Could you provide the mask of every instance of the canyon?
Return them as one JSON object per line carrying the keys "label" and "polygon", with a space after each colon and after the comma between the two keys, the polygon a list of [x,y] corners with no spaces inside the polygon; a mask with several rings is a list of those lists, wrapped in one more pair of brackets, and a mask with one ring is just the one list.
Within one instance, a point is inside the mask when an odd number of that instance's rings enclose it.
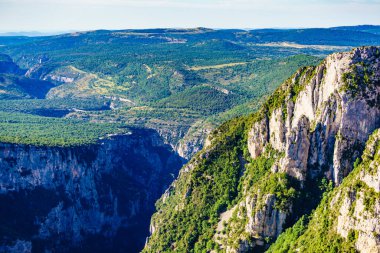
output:
{"label": "canyon", "polygon": [[[267,250],[286,229],[291,227],[302,217],[311,217],[310,225],[305,232],[305,236],[314,232],[304,244],[311,247],[297,245],[307,253],[320,248],[320,252],[330,252],[334,247],[352,249],[361,252],[379,252],[378,231],[380,220],[376,215],[379,199],[377,193],[363,194],[363,190],[344,189],[349,198],[338,190],[341,185],[346,185],[356,164],[361,175],[355,182],[365,189],[361,181],[376,192],[378,187],[377,172],[379,168],[376,144],[368,143],[366,148],[372,151],[371,176],[364,172],[368,166],[358,166],[362,160],[369,160],[363,155],[368,139],[380,126],[380,47],[360,47],[345,53],[330,54],[319,66],[302,68],[280,86],[256,114],[227,122],[209,136],[204,149],[193,158],[181,171],[179,176],[157,203],[158,211],[153,215],[150,236],[144,252],[202,251],[219,252],[259,252]],[[343,203],[336,219],[333,212],[317,216],[319,210],[326,210],[327,195],[331,197],[331,207]],[[315,233],[313,226],[320,217],[331,220],[332,225]],[[366,205],[372,215],[364,215],[363,199],[369,198],[372,204]],[[325,231],[331,238],[331,244],[325,242]],[[356,217],[348,218],[347,212],[352,209]],[[294,245],[301,239],[294,238]],[[371,138],[377,140],[378,134]],[[288,247],[295,251],[301,249]],[[179,231],[184,234],[176,236]],[[342,202],[336,200],[343,198]]]}
{"label": "canyon", "polygon": [[184,161],[168,145],[164,144],[160,136],[154,130],[140,129],[131,129],[129,134],[113,136],[100,140],[98,144],[70,147],[42,147],[18,144],[0,143],[0,195],[1,251],[12,252],[102,252],[106,251],[119,252],[136,252],[143,247],[148,230],[150,217],[154,210],[154,203],[176,176]]}

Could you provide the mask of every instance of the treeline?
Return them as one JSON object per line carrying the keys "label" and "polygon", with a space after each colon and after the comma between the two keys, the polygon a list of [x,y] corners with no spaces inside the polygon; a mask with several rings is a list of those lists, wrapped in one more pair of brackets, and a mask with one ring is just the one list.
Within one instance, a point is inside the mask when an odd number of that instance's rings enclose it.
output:
{"label": "treeline", "polygon": [[0,112],[0,142],[9,143],[17,143],[34,145],[39,146],[61,146],[63,147],[84,145],[96,143],[101,138],[106,138],[108,134],[124,133],[129,130],[119,124],[101,123],[92,123],[71,119],[50,118],[18,113],[10,113]]}

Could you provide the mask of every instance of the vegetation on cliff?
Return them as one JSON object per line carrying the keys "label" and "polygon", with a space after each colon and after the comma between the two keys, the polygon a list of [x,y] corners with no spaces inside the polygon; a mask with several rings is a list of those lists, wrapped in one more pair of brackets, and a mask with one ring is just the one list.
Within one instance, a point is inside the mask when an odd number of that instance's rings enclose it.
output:
{"label": "vegetation on cliff", "polygon": [[[314,150],[320,143],[309,144],[319,134],[326,134],[328,139],[330,133],[310,131],[309,121],[304,110],[301,116],[295,114],[294,106],[299,106],[300,97],[310,94],[310,86],[315,97],[319,96],[313,92],[323,91],[324,85],[336,85],[336,90],[331,92],[330,98],[338,92],[342,92],[341,96],[349,98],[345,106],[363,103],[371,107],[373,114],[377,115],[378,111],[372,104],[370,95],[357,98],[351,93],[338,89],[346,84],[343,80],[340,84],[326,83],[331,77],[327,72],[336,77],[341,72],[333,72],[344,64],[351,65],[359,57],[372,63],[371,68],[376,70],[378,61],[372,56],[377,47],[355,49],[348,53],[337,54],[330,57],[318,67],[305,67],[300,69],[269,97],[258,112],[249,116],[231,120],[215,130],[208,139],[208,145],[183,169],[178,178],[157,203],[157,212],[152,219],[153,232],[146,245],[145,252],[248,252],[252,249],[265,250],[280,235],[277,242],[268,250],[272,252],[317,252],[350,252],[356,250],[356,240],[360,237],[361,233],[351,229],[345,234],[336,230],[336,222],[340,206],[344,199],[333,199],[334,194],[362,169],[359,161],[355,163],[355,169],[343,182],[341,186],[334,190],[329,168],[334,156],[347,162],[344,146],[336,136],[332,134],[333,147],[342,149],[341,153],[322,149],[323,155]],[[348,194],[343,193],[339,196],[350,196],[354,191],[358,199],[364,195],[363,202],[368,212],[377,202],[378,194],[355,178]],[[326,160],[320,159],[324,166],[318,168],[308,161],[312,155],[331,157]],[[331,106],[325,101],[327,116],[331,119],[337,114],[332,110],[342,110]],[[270,132],[270,128],[286,132],[286,143],[272,141],[281,138],[281,134]],[[370,84],[378,85],[375,77],[366,81],[365,73],[362,80],[368,85],[358,87],[365,89]],[[261,151],[256,153],[250,149],[253,160],[248,153],[248,145],[253,145]],[[349,151],[362,152],[355,143],[352,148],[348,142]],[[307,98],[302,100],[305,104],[322,102]],[[278,122],[285,119],[289,120],[287,109],[295,122]],[[283,108],[277,118],[270,118],[276,110]],[[378,124],[375,120],[364,123],[371,127]],[[255,143],[247,144],[248,132]],[[370,133],[362,133],[362,138],[366,139]],[[290,123],[295,123],[295,127],[287,129]],[[348,68],[342,68],[342,73],[349,72]],[[362,164],[367,163],[364,155]],[[279,234],[288,227],[285,233]],[[285,148],[278,147],[286,144]],[[325,70],[332,65],[331,69]],[[308,152],[313,153],[305,156]]]}
{"label": "vegetation on cliff", "polygon": [[[361,176],[364,173],[369,173],[375,176],[378,172],[380,161],[380,131],[376,130],[371,136],[367,143],[367,147],[363,154],[361,160],[356,161],[354,170],[345,178],[340,186],[325,193],[323,199],[317,208],[309,217],[303,217],[292,227],[286,230],[269,249],[268,252],[278,253],[285,252],[357,252],[355,245],[359,233],[366,233],[359,228],[365,229],[364,224],[348,231],[347,238],[340,235],[337,230],[341,228],[342,224],[338,224],[338,217],[342,215],[342,208],[347,198],[352,202],[349,207],[349,215],[360,222],[361,214],[374,222],[378,222],[379,217],[373,217],[374,207],[380,203],[380,194],[362,180]],[[361,199],[363,199],[364,207],[363,213],[359,214],[359,217],[355,217],[355,202]],[[376,231],[373,231],[375,237],[378,236]],[[350,224],[344,224],[346,227]]]}
{"label": "vegetation on cliff", "polygon": [[305,79],[315,69],[311,67],[300,70],[270,96],[259,111],[249,116],[237,118],[225,123],[214,131],[209,138],[211,143],[194,158],[166,194],[157,203],[158,212],[153,216],[152,221],[155,231],[149,239],[145,252],[207,252],[211,250],[222,250],[216,241],[225,241],[230,245],[238,246],[241,239],[249,240],[250,236],[244,236],[242,230],[247,224],[247,216],[246,209],[237,209],[234,214],[234,218],[224,225],[223,231],[217,231],[220,214],[237,205],[245,196],[257,194],[262,201],[269,195],[275,196],[275,209],[288,212],[291,204],[299,195],[297,191],[299,187],[286,173],[274,173],[270,170],[276,160],[283,156],[269,146],[261,156],[255,159],[250,158],[247,146],[247,136],[251,126],[261,118],[283,104],[286,97],[291,95],[296,96],[300,91],[305,83]]}
{"label": "vegetation on cliff", "polygon": [[[44,90],[41,96],[48,94],[48,99],[24,99],[33,98],[34,93],[24,89],[18,88],[17,83],[2,88],[0,78],[0,91],[3,95],[0,105],[0,111],[12,113],[24,113],[42,116],[79,118],[85,121],[107,122],[139,127],[147,127],[157,129],[161,132],[170,132],[172,136],[166,137],[171,144],[176,145],[182,136],[192,126],[197,126],[212,128],[221,123],[237,116],[246,115],[256,110],[263,96],[271,92],[293,71],[302,65],[318,63],[319,58],[301,55],[286,58],[272,59],[260,59],[243,63],[239,65],[209,65],[199,68],[181,67],[180,62],[175,68],[168,63],[139,63],[134,68],[126,67],[121,73],[115,72],[107,72],[108,78],[101,72],[106,70],[99,65],[97,75],[83,71],[71,66],[67,67],[60,67],[63,62],[57,62],[52,66],[39,70],[35,70],[37,73],[47,71],[42,78],[51,82],[43,81],[55,86]],[[132,79],[122,85],[115,84],[113,78],[118,75],[129,75]],[[149,99],[147,92],[158,95],[156,88],[167,95]],[[28,141],[28,144],[39,143],[57,143],[55,139],[47,141]],[[20,142],[27,139],[14,132],[12,136]],[[44,136],[42,131],[38,136],[48,139],[57,137],[50,134]],[[25,91],[21,97],[19,93],[12,93],[10,88]],[[36,79],[23,78],[32,84],[38,83]],[[139,91],[128,84],[129,82],[138,84]],[[1,135],[8,135],[4,127],[0,131]],[[64,78],[68,83],[57,82]],[[157,86],[154,82],[159,82],[161,86]],[[140,95],[144,100],[136,99]],[[8,114],[10,121],[13,114]],[[109,54],[115,53],[110,49]],[[24,117],[25,124],[28,117]],[[33,135],[37,135],[35,128]],[[86,60],[87,64],[93,64]],[[149,82],[145,88],[145,82]]]}
{"label": "vegetation on cliff", "polygon": [[191,168],[189,172],[183,171],[179,180],[176,181],[174,187],[169,189],[168,193],[170,196],[166,199],[162,198],[157,203],[157,208],[162,211],[153,216],[153,223],[157,222],[157,230],[149,240],[149,242],[144,252],[169,252],[173,251],[184,252],[205,252],[212,249],[216,246],[212,239],[218,220],[219,214],[224,211],[233,204],[238,195],[239,180],[240,176],[244,169],[244,157],[247,157],[246,141],[247,131],[249,126],[250,118],[243,117],[229,121],[214,131],[212,135],[215,139],[212,140],[212,146],[207,148],[196,156],[192,161],[194,168]]}

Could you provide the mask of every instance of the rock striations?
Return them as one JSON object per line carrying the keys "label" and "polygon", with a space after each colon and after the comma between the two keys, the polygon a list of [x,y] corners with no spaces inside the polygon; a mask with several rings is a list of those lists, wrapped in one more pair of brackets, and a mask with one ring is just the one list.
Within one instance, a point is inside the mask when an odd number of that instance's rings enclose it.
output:
{"label": "rock striations", "polygon": [[354,170],[343,180],[342,184],[338,187],[325,193],[321,202],[314,212],[310,216],[310,221],[306,224],[305,219],[301,219],[291,228],[285,231],[269,249],[268,252],[360,252],[376,253],[380,251],[380,203],[379,184],[380,162],[380,131],[376,130],[370,137],[362,156],[362,158],[357,160]]}
{"label": "rock striations", "polygon": [[[217,155],[236,134],[238,127],[222,127],[212,133],[205,148],[181,171],[178,178],[157,203],[158,211],[153,217],[151,225],[152,233],[145,248],[145,252],[249,252],[253,249],[260,251],[267,249],[284,230],[299,220],[302,215],[310,215],[313,209],[325,200],[329,187],[339,187],[334,190],[335,197],[331,197],[330,206],[341,205],[334,225],[330,228],[337,236],[342,246],[345,240],[357,241],[347,246],[362,252],[379,252],[379,238],[380,216],[378,215],[379,167],[378,161],[370,164],[371,172],[359,171],[354,178],[352,174],[355,161],[359,161],[369,137],[380,125],[380,47],[361,47],[345,53],[338,53],[328,56],[319,66],[302,68],[298,71],[280,87],[274,93],[257,113],[246,119],[233,120],[226,125],[244,125],[245,130],[236,141],[236,159],[234,160],[232,151],[226,151],[229,159]],[[366,206],[366,192],[358,190],[347,195],[342,193],[346,177],[354,181],[362,182],[375,193],[371,199],[370,214]],[[234,183],[230,185],[220,179],[220,173],[227,173]],[[223,184],[225,193],[216,192],[211,197],[207,192],[214,191],[217,184]],[[307,252],[306,248],[295,248],[294,251]],[[170,229],[175,231],[178,235],[172,236]],[[164,236],[171,237],[172,242],[168,241]],[[366,150],[373,150],[370,143]],[[224,163],[219,167],[215,167],[216,163]],[[359,166],[354,170],[359,170],[364,166]],[[189,215],[189,208],[194,211]],[[352,216],[347,215],[350,211]]]}
{"label": "rock striations", "polygon": [[165,145],[157,133],[150,130],[133,129],[131,134],[122,136],[113,136],[95,145],[66,148],[50,147],[37,147],[18,144],[0,144],[0,252],[128,252],[136,252],[143,247],[149,226],[149,217],[153,213],[155,201],[170,183],[182,165],[183,160],[171,150],[169,146]]}
{"label": "rock striations", "polygon": [[[368,137],[380,124],[379,94],[380,90],[380,65],[377,47],[356,49],[348,53],[340,53],[331,55],[320,65],[316,68],[312,67],[303,69],[296,73],[291,80],[278,91],[285,93],[286,97],[279,107],[271,109],[262,120],[254,124],[248,138],[248,147],[253,159],[260,155],[268,144],[280,152],[284,152],[284,156],[279,162],[279,169],[303,181],[309,173],[313,175],[313,171],[325,170],[329,177],[339,184],[344,177],[351,171],[353,162],[360,154]],[[294,93],[295,85],[298,90]]]}

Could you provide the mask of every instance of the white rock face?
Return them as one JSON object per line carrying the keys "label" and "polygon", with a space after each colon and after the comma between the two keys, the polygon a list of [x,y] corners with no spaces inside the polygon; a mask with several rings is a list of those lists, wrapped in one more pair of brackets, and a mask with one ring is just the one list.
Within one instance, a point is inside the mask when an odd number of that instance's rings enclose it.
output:
{"label": "white rock face", "polygon": [[[342,237],[347,238],[350,231],[358,231],[358,237],[355,246],[359,252],[368,253],[376,253],[380,251],[380,245],[376,235],[380,234],[380,224],[379,220],[380,214],[380,204],[379,199],[371,211],[366,210],[364,202],[364,196],[359,194],[359,198],[355,200],[355,205],[350,197],[345,198],[339,212],[340,214],[338,218],[337,231]],[[354,212],[350,213],[350,208],[354,208]]]}
{"label": "white rock face", "polygon": [[[262,154],[268,144],[273,148],[284,154],[272,169],[273,173],[284,172],[290,176],[299,180],[302,186],[306,179],[324,175],[339,185],[346,176],[351,172],[355,159],[359,157],[370,134],[376,129],[380,127],[380,56],[378,47],[358,48],[348,53],[337,53],[330,56],[319,66],[315,68],[307,68],[299,71],[286,83],[281,87],[280,94],[286,94],[285,99],[278,108],[267,107],[264,117],[253,125],[248,135],[248,148],[252,158],[256,158]],[[256,210],[252,216],[252,208],[256,205],[254,200],[250,199],[251,203],[247,204],[249,225],[245,231],[252,235],[277,237],[283,228],[284,222],[288,214],[274,211],[274,201],[266,201],[261,211]],[[372,250],[362,252],[380,252],[370,235],[369,230],[376,231],[377,225],[374,220],[364,220],[363,216],[357,216],[357,221],[347,220],[345,211],[347,206],[342,209],[341,224],[345,224],[349,227],[366,226],[368,231],[359,233],[358,248],[368,248]],[[362,179],[378,193],[380,189],[380,174],[371,175],[363,174]],[[356,85],[346,77],[356,69],[357,77],[364,79],[364,68],[369,74],[363,86],[358,80],[358,86],[349,88],[348,84]],[[342,225],[340,233],[346,237],[349,230]],[[360,200],[357,204],[357,215],[363,211]],[[295,95],[292,87],[300,89],[299,93]],[[375,206],[378,211],[380,206]]]}
{"label": "white rock face", "polygon": [[265,118],[255,124],[254,124],[250,132],[249,133],[248,144],[248,148],[251,155],[254,158],[258,157],[263,151],[265,146],[268,142],[269,137],[268,134],[268,120],[269,119]]}
{"label": "white rock face", "polygon": [[374,173],[370,173],[366,172],[361,173],[361,175],[360,180],[366,183],[369,187],[373,188],[374,191],[378,193],[380,192],[380,170],[375,168],[379,168],[380,166],[380,164],[378,163],[373,163],[371,164],[372,170],[376,171]]}
{"label": "white rock face", "polygon": [[[249,134],[248,145],[252,158],[258,157],[264,149],[265,145],[269,142],[273,148],[286,154],[281,163],[281,170],[303,181],[308,173],[312,174],[318,171],[328,169],[327,174],[338,184],[351,171],[353,162],[359,155],[369,134],[380,125],[380,109],[378,105],[380,90],[379,82],[380,78],[380,61],[377,47],[369,47],[354,50],[348,53],[339,53],[331,55],[319,66],[314,69],[307,69],[304,73],[298,72],[293,78],[292,83],[300,83],[305,86],[293,102],[292,97],[287,97],[283,105],[287,108],[286,113],[280,108],[275,109],[271,114],[269,119],[264,119],[254,124]],[[345,74],[351,72],[353,67],[367,64],[371,75],[369,84],[357,94],[353,95],[350,90],[346,90]]]}
{"label": "white rock face", "polygon": [[285,149],[285,157],[280,160],[280,171],[285,171],[290,175],[298,179],[304,180],[305,178],[307,163],[308,159],[308,155],[310,144],[310,136],[309,138],[310,124],[308,118],[304,115],[298,122],[298,126],[290,131],[287,137],[287,141]]}
{"label": "white rock face", "polygon": [[256,211],[256,199],[252,199],[248,198],[246,201],[247,214],[255,213],[255,216],[248,216],[248,223],[245,231],[252,233],[256,233],[265,237],[276,237],[282,232],[281,229],[285,222],[286,215],[285,213],[273,208],[275,203],[275,195],[269,194],[264,197],[264,201],[263,208],[260,210]]}
{"label": "white rock face", "polygon": [[[380,162],[374,158],[367,167],[362,168],[355,178],[351,179],[354,182],[363,182],[366,187],[360,187],[359,190],[348,188],[343,188],[330,203],[332,209],[336,205],[340,205],[336,228],[338,234],[345,238],[347,238],[350,232],[355,231],[358,236],[355,244],[357,251],[364,253],[375,253],[380,252],[380,242],[379,238],[380,232],[380,198],[370,191],[373,190],[378,194],[379,190]],[[380,157],[380,148],[376,151],[374,150],[380,141],[380,130],[374,137],[374,140],[366,150],[370,150],[369,155],[370,159],[376,156]],[[372,202],[366,204],[366,198],[371,198]],[[368,186],[371,190],[366,189]]]}
{"label": "white rock face", "polygon": [[[264,251],[267,239],[274,239],[282,233],[286,222],[298,218],[299,213],[292,209],[303,205],[300,200],[309,201],[304,197],[298,198],[298,193],[314,193],[311,188],[305,189],[310,181],[322,176],[332,179],[337,185],[341,184],[343,178],[351,172],[354,162],[361,154],[368,136],[376,129],[380,127],[380,48],[368,47],[354,50],[348,53],[340,53],[329,56],[320,66],[301,69],[276,92],[277,97],[271,97],[260,112],[253,117],[255,120],[248,132],[248,149],[252,159],[261,158],[244,168],[240,176],[238,202],[221,214],[213,239],[222,252],[236,253]],[[218,149],[218,143],[210,138],[205,148],[186,166],[182,169],[178,180],[174,182],[161,200],[162,204],[173,194],[170,209],[163,208],[154,215],[152,221],[152,231],[165,236],[165,230],[160,230],[160,225],[168,219],[161,214],[170,215],[170,211],[182,211],[186,199],[193,192],[199,193],[193,187],[192,171],[209,157],[209,149]],[[358,248],[371,247],[375,245],[363,227],[357,243]],[[363,174],[363,179],[376,190],[380,188],[378,178]],[[318,197],[310,196],[310,203],[305,203],[308,209]],[[202,171],[202,176],[208,180],[214,179]],[[364,75],[364,65],[370,75]],[[251,162],[243,159],[240,165]],[[353,78],[359,78],[357,86]],[[365,81],[365,86],[360,82],[361,78]],[[342,210],[342,217],[345,217],[345,210]],[[341,228],[343,236],[346,228]],[[352,75],[355,69],[358,75]],[[175,241],[172,245],[175,251]],[[272,163],[271,168],[266,167]]]}
{"label": "white rock face", "polygon": [[270,119],[269,126],[269,134],[270,138],[269,138],[271,146],[274,148],[278,150],[284,150],[285,146],[285,142],[286,138],[285,133],[285,128],[282,108],[277,108],[279,109],[274,110],[273,115]]}

